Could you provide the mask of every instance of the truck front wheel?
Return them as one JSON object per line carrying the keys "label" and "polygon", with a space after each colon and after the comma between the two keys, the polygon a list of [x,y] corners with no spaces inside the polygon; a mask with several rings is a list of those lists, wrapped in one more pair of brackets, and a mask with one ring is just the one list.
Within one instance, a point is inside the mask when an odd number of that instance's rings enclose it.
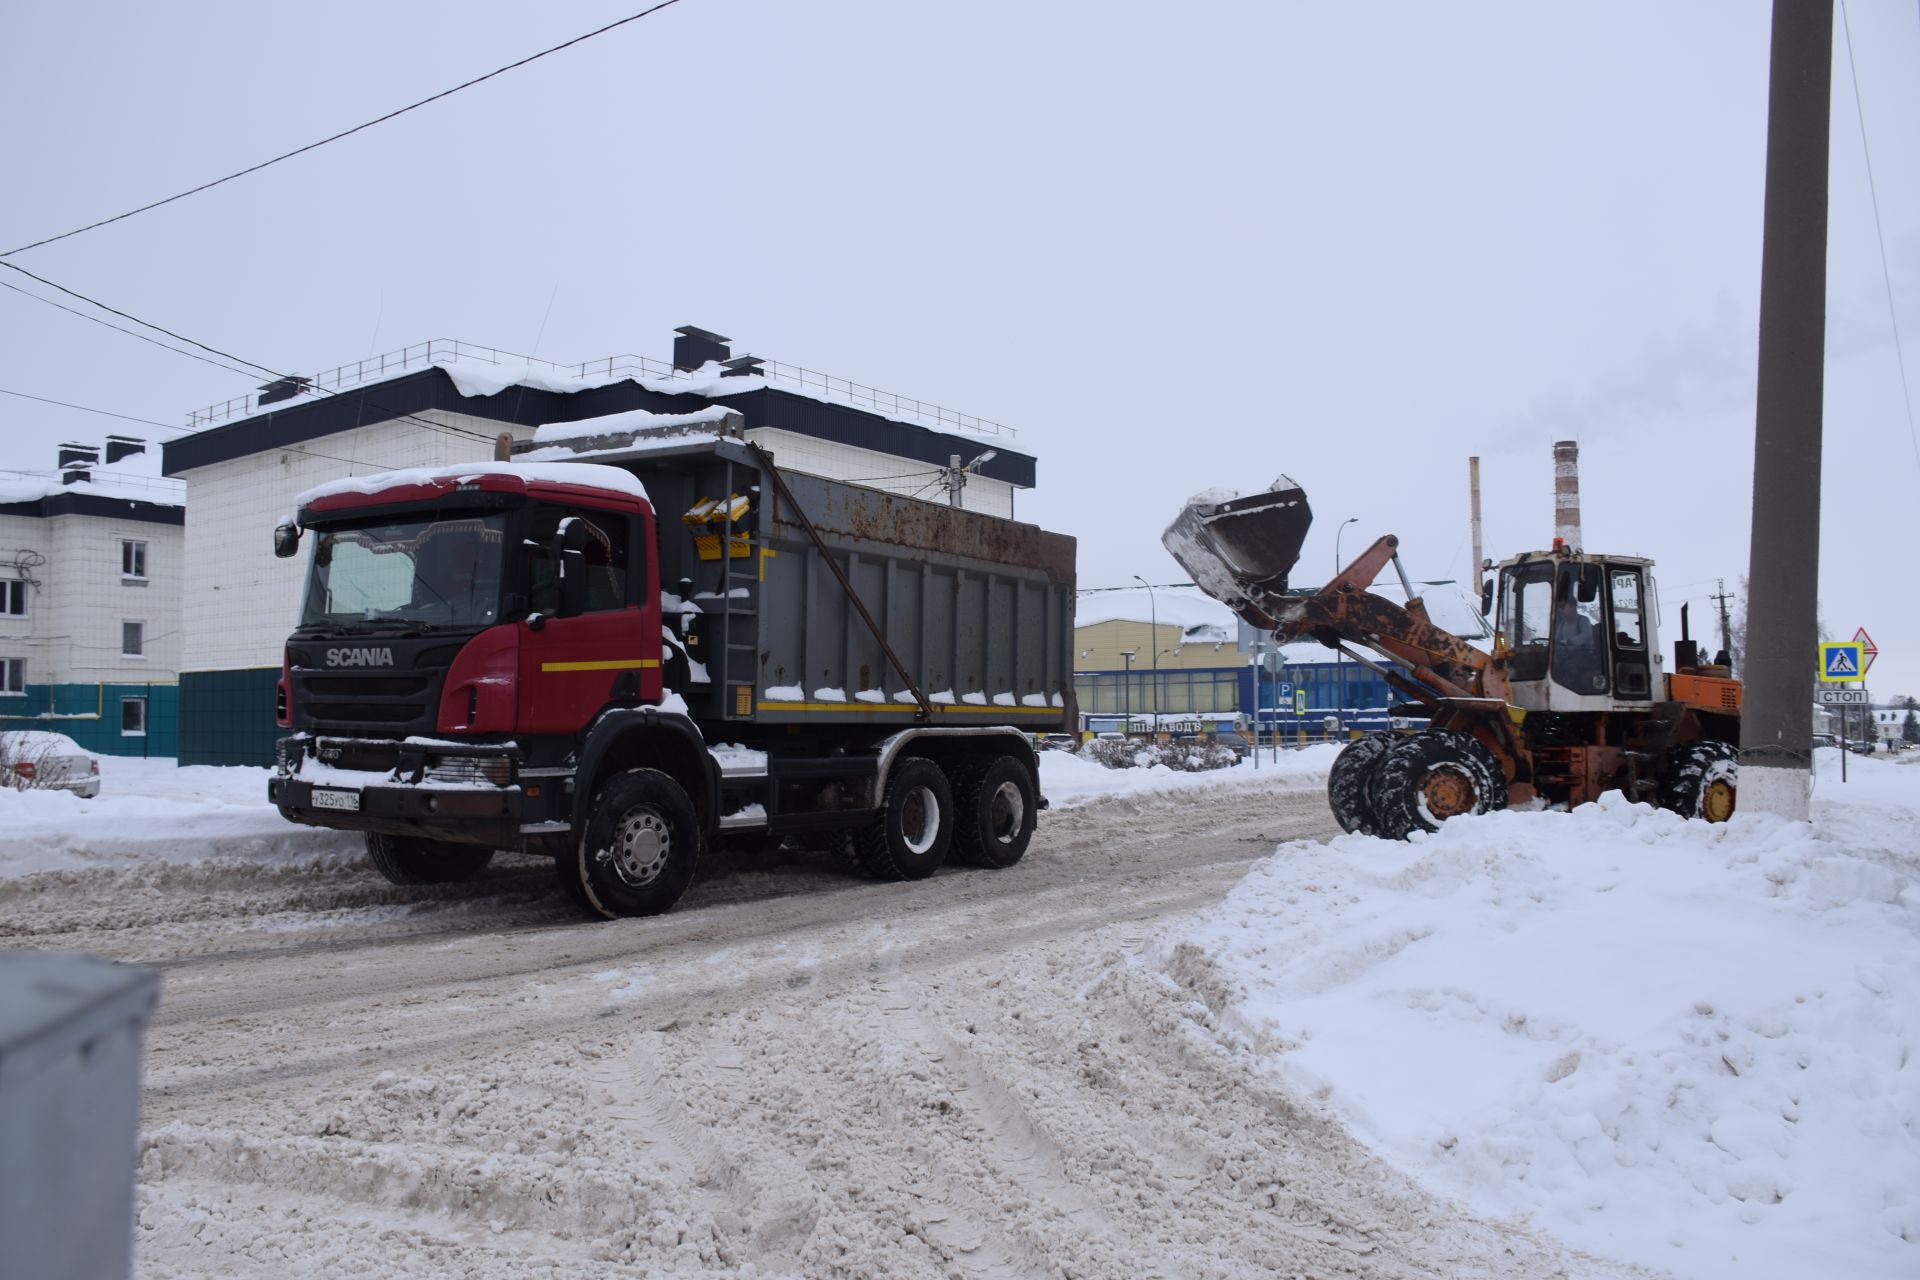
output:
{"label": "truck front wheel", "polygon": [[900,761],[891,773],[880,815],[855,834],[855,849],[862,865],[875,879],[910,880],[931,876],[945,861],[953,838],[954,810],[952,791],[944,772],[929,759],[914,757]]}
{"label": "truck front wheel", "polygon": [[495,850],[483,846],[430,840],[420,837],[368,832],[364,840],[370,862],[390,883],[406,886],[465,881],[478,876],[490,862]]}
{"label": "truck front wheel", "polygon": [[699,856],[699,822],[692,803],[678,781],[654,769],[633,769],[609,778],[595,795],[578,845],[557,863],[563,887],[582,909],[609,919],[658,914],[671,909],[693,881]]}
{"label": "truck front wheel", "polygon": [[1391,746],[1377,762],[1371,785],[1372,808],[1378,835],[1392,839],[1406,839],[1413,830],[1435,831],[1449,818],[1482,814],[1507,807],[1507,779],[1491,752],[1468,734],[1446,729],[1430,729]]}

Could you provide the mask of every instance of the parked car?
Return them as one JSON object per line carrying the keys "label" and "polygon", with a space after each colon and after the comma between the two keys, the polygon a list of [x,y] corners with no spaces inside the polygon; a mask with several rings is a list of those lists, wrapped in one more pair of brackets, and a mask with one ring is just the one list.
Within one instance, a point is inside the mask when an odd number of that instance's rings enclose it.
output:
{"label": "parked car", "polygon": [[70,791],[84,798],[96,797],[100,788],[98,760],[65,735],[42,731],[0,732],[0,786],[16,790],[49,789]]}
{"label": "parked car", "polygon": [[1247,738],[1237,732],[1225,731],[1209,734],[1185,734],[1177,736],[1172,740],[1178,743],[1189,743],[1201,745],[1214,745],[1227,748],[1233,751],[1237,760],[1246,760],[1251,753],[1251,745]]}
{"label": "parked car", "polygon": [[1065,733],[1043,733],[1035,735],[1036,745],[1039,749],[1073,751],[1079,747],[1080,743],[1077,735]]}
{"label": "parked car", "polygon": [[1837,747],[1841,744],[1837,734],[1817,732],[1812,735],[1812,746],[1816,748],[1825,747]]}

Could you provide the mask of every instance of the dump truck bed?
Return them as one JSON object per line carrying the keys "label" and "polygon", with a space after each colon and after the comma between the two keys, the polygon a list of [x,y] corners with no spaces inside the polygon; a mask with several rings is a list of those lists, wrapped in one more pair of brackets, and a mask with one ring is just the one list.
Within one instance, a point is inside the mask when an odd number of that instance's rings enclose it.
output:
{"label": "dump truck bed", "polygon": [[[644,483],[656,512],[668,625],[677,609],[695,616],[693,658],[701,667],[685,695],[695,719],[790,724],[926,722],[913,690],[925,695],[940,726],[1015,725],[1033,732],[1069,730],[1077,723],[1071,681],[1076,542],[1032,525],[782,469],[786,493],[765,473],[765,454],[739,439],[701,435],[678,443],[650,439],[630,450],[595,449],[590,460],[628,468]],[[822,554],[822,546],[838,564],[881,635],[866,621]]]}

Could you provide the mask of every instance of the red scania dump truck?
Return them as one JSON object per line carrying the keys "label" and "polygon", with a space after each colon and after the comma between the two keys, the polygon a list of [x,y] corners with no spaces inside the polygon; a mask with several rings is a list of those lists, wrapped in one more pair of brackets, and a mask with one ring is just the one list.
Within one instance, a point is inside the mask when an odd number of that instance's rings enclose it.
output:
{"label": "red scania dump truck", "polygon": [[1020,860],[1042,806],[1032,734],[1075,725],[1071,672],[1075,542],[1030,525],[779,469],[733,421],[713,434],[581,438],[505,461],[357,477],[309,491],[275,535],[277,555],[297,555],[303,532],[312,544],[302,616],[287,643],[277,702],[282,738],[269,797],[294,822],[365,832],[370,860],[395,883],[471,878],[502,848],[553,856],[564,888],[585,912],[613,918],[667,911],[692,882],[702,851],[723,837],[793,839],[838,851],[872,876],[901,879],[929,876],[950,858],[1001,869]]}

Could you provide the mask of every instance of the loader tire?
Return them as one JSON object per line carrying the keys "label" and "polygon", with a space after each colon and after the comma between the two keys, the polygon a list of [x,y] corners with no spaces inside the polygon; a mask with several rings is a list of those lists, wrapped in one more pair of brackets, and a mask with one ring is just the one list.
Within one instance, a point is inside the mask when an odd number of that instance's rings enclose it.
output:
{"label": "loader tire", "polygon": [[1372,810],[1379,836],[1404,840],[1415,830],[1434,832],[1448,819],[1487,813],[1507,807],[1507,778],[1492,753],[1470,735],[1452,730],[1434,728],[1394,744],[1377,762],[1372,781]]}
{"label": "loader tire", "polygon": [[995,758],[982,770],[971,770],[954,780],[956,807],[954,849],[958,857],[970,864],[991,869],[1004,869],[1019,863],[1032,839],[1037,819],[1037,787],[1032,766],[1011,755]]}
{"label": "loader tire", "polygon": [[1398,740],[1397,735],[1383,732],[1369,734],[1355,740],[1342,749],[1331,768],[1328,781],[1328,797],[1333,814],[1343,831],[1370,836],[1379,835],[1378,826],[1372,814],[1372,780],[1379,761]]}
{"label": "loader tire", "polygon": [[1737,753],[1734,747],[1722,741],[1701,740],[1676,747],[1669,753],[1661,790],[1661,805],[1685,817],[1703,819],[1709,822],[1726,822],[1736,808],[1738,770]]}
{"label": "loader tire", "polygon": [[911,880],[929,877],[944,864],[952,843],[955,823],[952,790],[943,771],[930,759],[911,757],[897,763],[888,782],[880,814],[854,834],[854,846],[864,870],[879,880]]}
{"label": "loader tire", "polygon": [[484,846],[431,840],[421,837],[368,832],[365,841],[369,862],[392,884],[407,886],[465,881],[475,878],[486,868],[495,851]]}
{"label": "loader tire", "polygon": [[701,833],[694,805],[678,782],[659,770],[640,768],[619,773],[606,781],[594,797],[576,847],[557,860],[558,875],[570,898],[587,913],[610,919],[659,914],[669,910],[693,883],[701,857]]}

